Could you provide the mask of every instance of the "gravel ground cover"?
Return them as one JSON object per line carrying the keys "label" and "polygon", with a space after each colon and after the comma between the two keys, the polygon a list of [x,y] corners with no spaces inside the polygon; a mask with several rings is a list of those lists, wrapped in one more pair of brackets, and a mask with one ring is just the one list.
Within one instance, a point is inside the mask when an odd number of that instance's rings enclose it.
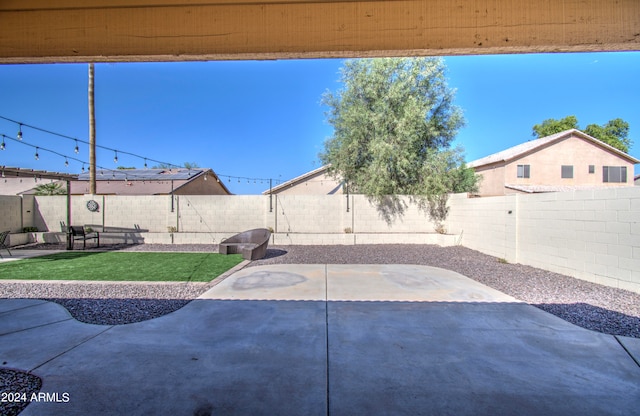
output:
{"label": "gravel ground cover", "polygon": [[[452,270],[537,307],[579,326],[609,334],[640,338],[640,294],[596,284],[524,265],[501,263],[498,259],[464,247],[441,247],[433,245],[394,245],[318,246],[287,246],[270,248],[265,258],[251,263],[248,267],[271,264],[415,264],[439,267]],[[210,283],[169,284],[75,283],[0,283],[0,297],[48,299],[65,306],[75,318],[83,322],[107,325],[123,324],[151,319],[177,310],[216,284],[215,280]],[[129,251],[186,251],[217,252],[217,245],[136,245],[132,246],[113,246],[109,248]],[[27,248],[64,249],[63,245],[48,244]]]}
{"label": "gravel ground cover", "polygon": [[4,400],[0,404],[0,415],[5,416],[11,416],[18,415],[28,405],[32,395],[40,390],[42,383],[40,378],[26,372],[10,369],[0,369],[0,392]]}

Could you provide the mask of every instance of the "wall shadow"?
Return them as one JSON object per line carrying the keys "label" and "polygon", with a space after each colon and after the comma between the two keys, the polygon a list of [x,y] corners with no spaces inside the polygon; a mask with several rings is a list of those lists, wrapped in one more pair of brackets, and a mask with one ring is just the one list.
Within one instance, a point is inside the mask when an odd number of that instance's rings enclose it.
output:
{"label": "wall shadow", "polygon": [[585,303],[557,304],[542,303],[532,305],[544,311],[552,314],[566,321],[583,328],[611,335],[640,338],[640,317],[632,316],[616,311]]}

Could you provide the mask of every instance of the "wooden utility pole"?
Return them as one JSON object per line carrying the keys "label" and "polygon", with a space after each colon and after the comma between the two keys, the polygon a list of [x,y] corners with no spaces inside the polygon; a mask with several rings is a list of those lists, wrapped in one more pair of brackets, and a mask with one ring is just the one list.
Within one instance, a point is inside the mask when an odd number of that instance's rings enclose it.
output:
{"label": "wooden utility pole", "polygon": [[95,149],[96,145],[95,141],[96,137],[95,118],[94,91],[94,63],[89,63],[88,82],[88,98],[89,120],[89,170],[90,194],[96,194],[96,158]]}

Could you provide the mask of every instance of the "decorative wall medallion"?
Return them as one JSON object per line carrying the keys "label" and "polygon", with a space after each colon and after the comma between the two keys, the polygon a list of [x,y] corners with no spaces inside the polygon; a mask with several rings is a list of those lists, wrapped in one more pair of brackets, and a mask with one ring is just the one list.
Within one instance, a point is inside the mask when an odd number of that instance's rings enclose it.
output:
{"label": "decorative wall medallion", "polygon": [[97,202],[94,200],[89,200],[86,205],[87,209],[92,212],[94,212],[98,211],[99,206]]}

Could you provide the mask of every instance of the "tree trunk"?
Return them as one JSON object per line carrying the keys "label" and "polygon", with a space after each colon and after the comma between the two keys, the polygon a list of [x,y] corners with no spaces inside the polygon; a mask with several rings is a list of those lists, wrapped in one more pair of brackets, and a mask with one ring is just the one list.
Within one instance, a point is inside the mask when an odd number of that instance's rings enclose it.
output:
{"label": "tree trunk", "polygon": [[95,117],[94,94],[94,63],[89,63],[88,82],[88,98],[89,120],[89,170],[90,192],[92,194],[96,194],[96,158],[95,149],[96,143],[95,141],[96,137]]}

